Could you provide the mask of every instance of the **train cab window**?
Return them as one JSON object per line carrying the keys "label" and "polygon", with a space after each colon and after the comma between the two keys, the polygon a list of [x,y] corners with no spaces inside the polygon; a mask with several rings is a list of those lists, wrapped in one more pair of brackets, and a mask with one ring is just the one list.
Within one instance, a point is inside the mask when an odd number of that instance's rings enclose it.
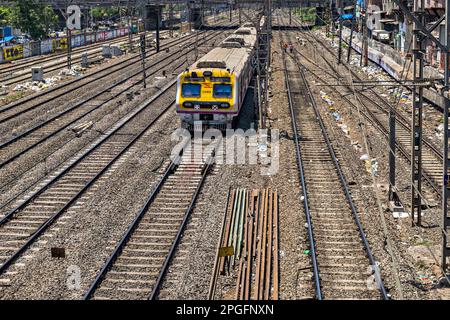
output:
{"label": "train cab window", "polygon": [[232,87],[231,85],[223,84],[217,84],[215,85],[214,86],[214,97],[217,98],[231,98],[232,96]]}
{"label": "train cab window", "polygon": [[183,84],[182,87],[182,96],[185,97],[200,97],[201,93],[201,85],[199,84]]}

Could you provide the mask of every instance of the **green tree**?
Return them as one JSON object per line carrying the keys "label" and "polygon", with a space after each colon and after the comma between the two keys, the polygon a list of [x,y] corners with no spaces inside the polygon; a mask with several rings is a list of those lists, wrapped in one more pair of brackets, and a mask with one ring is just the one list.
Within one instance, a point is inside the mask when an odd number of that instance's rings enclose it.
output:
{"label": "green tree", "polygon": [[4,26],[10,23],[11,15],[11,9],[7,7],[0,7],[0,25],[2,25]]}
{"label": "green tree", "polygon": [[50,31],[58,25],[58,16],[56,15],[51,7],[33,1],[25,0],[17,0],[11,9],[11,22],[13,26],[19,29],[23,32],[28,33],[32,39],[37,40],[46,37]]}
{"label": "green tree", "polygon": [[98,20],[99,19],[108,18],[110,19],[119,15],[119,7],[99,8],[100,7],[91,9],[91,13],[94,18]]}

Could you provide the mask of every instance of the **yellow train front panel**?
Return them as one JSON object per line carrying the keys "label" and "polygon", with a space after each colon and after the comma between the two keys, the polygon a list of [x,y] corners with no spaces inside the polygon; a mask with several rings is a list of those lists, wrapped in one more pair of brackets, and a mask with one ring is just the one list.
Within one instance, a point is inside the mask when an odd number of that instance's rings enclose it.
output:
{"label": "yellow train front panel", "polygon": [[205,125],[221,127],[222,126],[231,127],[234,118],[239,114],[238,91],[236,88],[237,82],[237,78],[235,74],[230,74],[228,71],[219,69],[213,69],[209,70],[197,70],[187,71],[180,75],[178,80],[177,99],[177,112],[180,116],[184,125],[192,125],[198,121],[202,121]]}

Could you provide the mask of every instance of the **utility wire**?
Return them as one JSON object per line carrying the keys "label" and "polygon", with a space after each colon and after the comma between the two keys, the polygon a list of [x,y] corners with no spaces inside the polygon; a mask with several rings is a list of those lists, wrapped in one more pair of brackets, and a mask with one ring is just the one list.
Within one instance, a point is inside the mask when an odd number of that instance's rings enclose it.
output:
{"label": "utility wire", "polygon": [[[375,176],[371,174],[372,180],[372,186],[375,193],[375,197],[377,202],[379,217],[382,225],[384,236],[388,251],[392,262],[391,266],[392,272],[394,276],[396,285],[396,290],[400,299],[403,299],[403,291],[400,280],[399,270],[397,258],[393,250],[392,241],[389,234],[382,207],[378,188],[377,187],[377,180]],[[359,123],[364,123],[364,125],[360,127],[362,131],[366,153],[371,160],[369,143],[367,137],[367,133],[366,129],[367,125],[366,120],[362,117],[360,108],[357,104],[358,118],[359,116]],[[361,102],[359,98],[353,85],[352,86],[352,90],[355,98],[361,106]],[[315,39],[317,38],[307,26],[307,32]],[[352,75],[350,71],[350,79],[352,79],[351,83],[353,82]],[[349,68],[345,63],[344,65],[347,69]],[[323,55],[320,56],[324,59],[326,58]]]}
{"label": "utility wire", "polygon": [[[450,285],[450,280],[445,271],[440,265],[440,263],[435,255],[428,246],[425,246],[429,252],[432,256],[436,263],[440,267],[442,274],[445,278]],[[352,84],[352,90],[355,98],[362,107],[363,105],[353,85]],[[421,192],[421,196],[424,200],[426,206],[429,210],[431,208],[424,195]],[[384,230],[386,226],[385,219],[383,214],[381,214],[383,226]],[[411,65],[411,61],[409,61],[408,71],[405,76],[406,80]],[[353,79],[350,70],[349,66],[345,65],[349,72],[351,80]],[[402,75],[406,65],[406,60],[403,64]],[[397,100],[396,104],[399,104],[401,97],[399,96]],[[358,112],[361,120],[360,108],[357,106]],[[367,142],[367,134],[364,135],[365,142]],[[447,232],[441,227],[441,231],[447,234]],[[411,50],[411,43],[410,43],[408,52],[412,51]],[[364,119],[364,127],[365,129],[367,124]],[[377,203],[379,200],[379,196],[377,193]],[[428,239],[421,238],[425,241]],[[389,144],[387,146],[390,151]],[[390,246],[392,246],[392,242],[388,241],[391,243]],[[307,30],[311,33],[311,30]],[[350,82],[353,84],[353,80]],[[387,228],[384,232],[386,233]],[[395,113],[397,111],[394,109]],[[366,149],[367,147],[369,145],[366,145]],[[374,182],[376,183],[376,178]],[[411,214],[408,212],[409,216]],[[315,38],[315,35],[312,36]],[[369,156],[370,159],[369,153],[367,153]],[[377,185],[375,184],[374,187]],[[398,156],[395,157],[398,158]],[[382,207],[381,208],[382,211]]]}

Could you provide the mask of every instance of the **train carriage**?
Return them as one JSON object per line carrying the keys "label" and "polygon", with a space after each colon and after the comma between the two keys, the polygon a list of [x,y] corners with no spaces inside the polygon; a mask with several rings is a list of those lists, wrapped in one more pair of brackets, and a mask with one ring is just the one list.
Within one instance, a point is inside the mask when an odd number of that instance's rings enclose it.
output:
{"label": "train carriage", "polygon": [[220,47],[214,49],[200,59],[178,77],[178,81],[176,101],[177,111],[181,119],[183,127],[193,131],[196,122],[201,122],[203,129],[211,127],[217,128],[222,130],[232,128],[241,111],[247,90],[253,76],[256,40],[256,28],[240,28],[221,43]]}

